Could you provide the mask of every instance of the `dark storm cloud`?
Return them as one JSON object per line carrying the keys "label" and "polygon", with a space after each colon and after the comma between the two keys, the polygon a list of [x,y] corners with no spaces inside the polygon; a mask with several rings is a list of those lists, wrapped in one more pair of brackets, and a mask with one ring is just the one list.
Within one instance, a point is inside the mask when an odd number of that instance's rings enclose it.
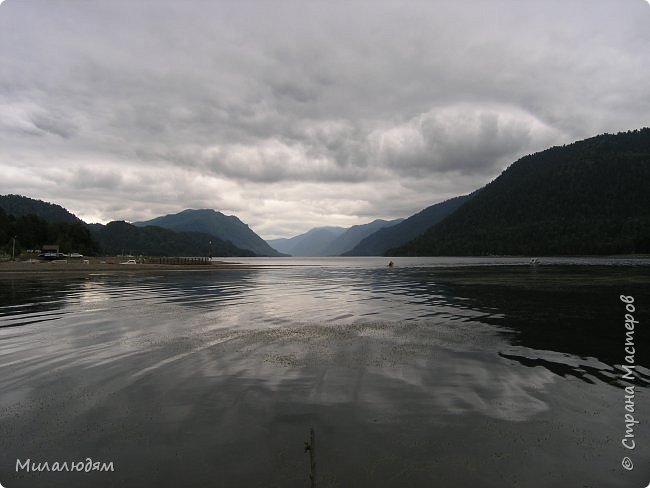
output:
{"label": "dark storm cloud", "polygon": [[5,175],[0,192],[21,192],[66,204],[87,217],[140,219],[198,204],[236,213],[261,233],[270,235],[303,230],[317,223],[351,224],[377,217],[405,216],[430,204],[485,184],[516,158],[530,152],[607,131],[611,132],[645,126],[650,108],[650,30],[650,8],[644,1],[420,2],[311,3],[299,2],[166,2],[9,0],[0,6],[0,165]]}

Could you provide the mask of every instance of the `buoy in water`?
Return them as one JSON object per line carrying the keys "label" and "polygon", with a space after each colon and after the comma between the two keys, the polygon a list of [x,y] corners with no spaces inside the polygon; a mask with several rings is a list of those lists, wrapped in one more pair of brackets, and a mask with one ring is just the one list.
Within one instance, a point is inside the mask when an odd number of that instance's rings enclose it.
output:
{"label": "buoy in water", "polygon": [[392,261],[391,260],[388,264],[388,267],[392,267],[391,268],[395,266],[394,262]]}

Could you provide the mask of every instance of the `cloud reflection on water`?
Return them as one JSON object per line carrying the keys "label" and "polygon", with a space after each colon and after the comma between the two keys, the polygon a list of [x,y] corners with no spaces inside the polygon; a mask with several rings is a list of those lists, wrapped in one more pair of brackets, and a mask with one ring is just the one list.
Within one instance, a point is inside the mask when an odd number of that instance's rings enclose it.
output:
{"label": "cloud reflection on water", "polygon": [[[300,469],[291,466],[291,444],[300,445],[303,426],[315,423],[326,440],[337,439],[340,456],[322,461],[331,468],[338,462],[341,476],[362,475],[344,460],[371,456],[374,472],[367,475],[375,486],[394,486],[383,469],[404,469],[417,459],[436,473],[450,470],[422,456],[449,448],[456,460],[469,459],[478,466],[484,451],[505,456],[484,461],[493,474],[513,469],[512,459],[551,439],[554,451],[570,457],[576,482],[581,472],[607,479],[588,459],[613,451],[615,404],[620,400],[612,360],[619,353],[608,334],[592,333],[610,328],[607,297],[623,282],[634,280],[639,293],[648,288],[645,271],[605,269],[585,287],[582,267],[532,271],[528,268],[448,269],[329,269],[307,267],[229,271],[216,273],[102,276],[44,284],[32,279],[13,281],[13,299],[0,305],[0,429],[5,443],[54,452],[62,445],[120,450],[121,463],[129,473],[143,477],[139,486],[154,486],[145,480],[153,467],[163,476],[172,476],[171,467],[201,462],[235,486],[245,470],[256,483],[272,471],[281,486],[294,486]],[[141,455],[145,465],[141,471],[127,463],[144,441],[154,448]],[[37,310],[40,298],[57,304],[50,317]],[[246,468],[247,451],[260,459],[259,468]],[[429,479],[427,470],[411,470],[409,475],[420,481]],[[258,446],[267,444],[284,459],[272,458]],[[534,487],[533,471],[517,475]],[[463,474],[452,486],[462,486],[473,475]],[[470,448],[459,440],[481,438]],[[30,325],[4,327],[30,318]],[[197,473],[191,486],[204,486]],[[647,374],[641,354],[638,371]],[[639,383],[639,402],[647,394]],[[600,413],[585,418],[586,408]],[[210,459],[209,452],[219,452],[219,460]],[[170,454],[175,449],[184,452],[180,458]],[[572,445],[588,441],[579,451]],[[611,440],[599,446],[602,435]]]}

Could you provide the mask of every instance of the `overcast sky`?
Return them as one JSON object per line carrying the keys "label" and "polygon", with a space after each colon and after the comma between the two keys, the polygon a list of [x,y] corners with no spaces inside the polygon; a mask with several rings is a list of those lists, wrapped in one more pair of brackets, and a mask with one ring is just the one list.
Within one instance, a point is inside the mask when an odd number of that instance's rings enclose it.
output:
{"label": "overcast sky", "polygon": [[380,218],[406,217],[427,206],[485,185],[519,156],[598,134],[650,126],[650,5],[644,0],[583,0],[406,2],[156,1],[7,0],[0,5],[0,194],[15,193],[60,204],[87,221],[140,220],[189,208],[213,208],[239,217],[265,238],[290,236],[320,225],[352,225]]}

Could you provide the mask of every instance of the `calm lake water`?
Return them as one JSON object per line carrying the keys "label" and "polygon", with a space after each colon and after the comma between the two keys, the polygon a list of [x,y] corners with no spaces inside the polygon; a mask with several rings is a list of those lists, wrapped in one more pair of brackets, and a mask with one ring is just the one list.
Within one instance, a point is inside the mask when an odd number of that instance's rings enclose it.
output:
{"label": "calm lake water", "polygon": [[[210,272],[167,272],[77,275],[0,275],[0,482],[6,487],[309,487],[309,458],[303,449],[313,425],[314,431],[317,487],[646,487],[650,474],[650,259],[542,259],[539,266],[529,266],[526,259],[486,258],[396,259],[397,267],[388,269],[385,258],[244,259],[255,268]],[[114,463],[114,472],[16,472],[16,461],[73,463],[87,459]],[[635,378],[628,383],[621,379],[625,353],[625,304],[618,298],[622,294],[635,297]],[[625,449],[625,386],[634,385],[635,450]],[[628,455],[635,467],[627,472],[620,463]]]}

